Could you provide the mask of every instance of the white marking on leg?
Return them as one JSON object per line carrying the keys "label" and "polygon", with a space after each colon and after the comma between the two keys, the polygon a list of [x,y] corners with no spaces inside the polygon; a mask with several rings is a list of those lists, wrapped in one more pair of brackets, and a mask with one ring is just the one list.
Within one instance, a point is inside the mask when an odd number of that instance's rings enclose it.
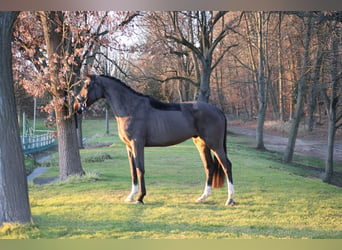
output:
{"label": "white marking on leg", "polygon": [[137,185],[132,184],[132,187],[131,192],[125,200],[127,202],[132,202],[134,201],[134,197],[137,192],[138,194],[139,186]]}
{"label": "white marking on leg", "polygon": [[200,203],[201,202],[205,202],[208,196],[211,195],[212,191],[212,187],[207,185],[206,183],[204,191],[201,197],[196,200],[196,202]]}
{"label": "white marking on leg", "polygon": [[234,185],[228,180],[227,179],[228,187],[228,198],[226,204],[227,205],[234,205],[235,201],[234,203],[234,192],[235,194]]}

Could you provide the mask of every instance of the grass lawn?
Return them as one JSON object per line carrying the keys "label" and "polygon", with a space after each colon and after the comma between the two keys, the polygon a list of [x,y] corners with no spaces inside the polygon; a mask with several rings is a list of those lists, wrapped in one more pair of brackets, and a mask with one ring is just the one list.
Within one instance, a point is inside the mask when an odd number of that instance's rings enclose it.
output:
{"label": "grass lawn", "polygon": [[[29,192],[33,224],[24,226],[4,225],[0,230],[0,238],[69,238],[172,239],[217,239],[240,238],[244,239],[255,238],[315,238],[342,239],[342,188],[326,184],[319,179],[306,174],[304,170],[292,165],[283,164],[280,160],[281,156],[274,152],[260,152],[253,149],[254,143],[252,139],[241,136],[228,136],[228,155],[233,163],[236,207],[224,207],[227,196],[227,188],[215,189],[204,205],[193,202],[201,195],[204,188],[205,175],[199,155],[191,140],[175,146],[164,148],[145,148],[145,159],[147,195],[143,206],[123,202],[131,189],[131,179],[125,147],[118,139],[114,121],[111,125],[112,135],[104,136],[104,121],[83,121],[84,137],[89,138],[88,143],[114,143],[108,147],[83,149],[81,155],[84,169],[88,175],[81,178],[72,178],[65,182],[57,182],[46,185],[35,185],[29,182]],[[323,161],[301,157],[295,157],[296,164],[323,167]],[[58,167],[52,163],[44,177],[58,176]],[[340,165],[334,169],[342,169]],[[52,162],[58,157],[52,157]]]}

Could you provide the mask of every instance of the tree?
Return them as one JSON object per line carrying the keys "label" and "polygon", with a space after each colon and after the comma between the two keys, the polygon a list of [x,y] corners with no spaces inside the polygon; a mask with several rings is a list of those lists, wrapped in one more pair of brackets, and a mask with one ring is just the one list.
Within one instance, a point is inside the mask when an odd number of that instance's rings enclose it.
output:
{"label": "tree", "polygon": [[[268,46],[268,29],[271,13],[267,13],[260,11],[261,12],[244,13],[245,28],[240,34],[241,38],[245,41],[248,49],[247,53],[249,61],[244,61],[243,57],[239,55],[235,57],[246,70],[250,72],[252,80],[250,84],[246,85],[247,86],[251,85],[255,91],[253,96],[257,96],[255,103],[258,103],[256,139],[256,149],[265,150],[263,135],[267,106],[270,82],[270,78]],[[253,97],[249,96],[250,107],[252,105]],[[242,93],[249,93],[245,89]],[[251,109],[251,115],[253,112],[252,107]],[[266,71],[269,74],[265,74]]]}
{"label": "tree", "polygon": [[333,20],[330,25],[330,29],[331,33],[330,42],[331,43],[330,48],[331,53],[330,58],[331,63],[330,68],[330,81],[327,85],[329,86],[323,86],[322,91],[321,91],[325,101],[328,118],[328,144],[327,157],[325,165],[325,171],[322,177],[323,182],[331,183],[333,175],[333,164],[334,144],[336,131],[342,124],[338,122],[342,119],[342,98],[341,83],[342,73],[338,71],[341,66],[339,47],[341,37],[341,27],[339,23]]}
{"label": "tree", "polygon": [[1,138],[0,143],[0,226],[4,223],[12,223],[16,222],[23,223],[29,223],[31,218],[26,175],[24,163],[24,158],[19,133],[19,128],[16,115],[16,108],[13,85],[12,64],[11,42],[12,36],[12,26],[18,14],[17,12],[0,12],[0,101],[0,134]]}
{"label": "tree", "polygon": [[283,94],[284,86],[283,88],[284,82],[283,76],[284,74],[283,63],[282,38],[281,28],[282,20],[282,14],[280,11],[278,14],[279,21],[278,19],[278,44],[277,51],[278,61],[277,59],[278,65],[278,85],[279,113],[279,118],[283,123],[285,120],[284,98]]}
{"label": "tree", "polygon": [[52,12],[40,12],[40,16],[43,28],[49,67],[49,78],[50,90],[53,97],[53,103],[56,116],[56,121],[58,134],[59,156],[60,177],[61,181],[66,179],[72,175],[83,175],[84,173],[81,163],[76,130],[75,120],[70,106],[71,96],[70,91],[74,83],[71,78],[73,74],[69,70],[65,70],[65,66],[68,65],[67,62],[63,62],[63,59],[73,56],[68,52],[64,46],[67,42],[67,27],[64,26],[64,16],[62,12],[50,11]]}
{"label": "tree", "polygon": [[263,36],[264,38],[263,29],[264,15],[263,11],[258,13],[259,29],[259,59],[258,78],[257,83],[258,81],[258,96],[259,106],[257,122],[256,139],[257,145],[257,149],[264,150],[265,148],[263,139],[263,135],[264,123],[266,114],[267,102],[267,90],[265,87],[264,64],[264,51],[263,46],[264,48]]}
{"label": "tree", "polygon": [[296,140],[298,131],[299,124],[303,114],[303,108],[305,91],[306,83],[306,77],[308,72],[309,60],[309,55],[310,43],[312,28],[312,14],[308,12],[308,16],[305,19],[305,29],[304,46],[303,63],[302,67],[301,74],[298,86],[297,98],[296,107],[293,119],[286,149],[284,153],[284,157],[283,158],[284,162],[288,163],[292,161],[294,150]]}
{"label": "tree", "polygon": [[321,44],[319,43],[313,66],[313,71],[311,75],[311,84],[309,90],[308,114],[308,131],[312,133],[314,126],[314,111],[318,102],[316,100],[318,96],[318,89],[319,83],[318,83],[320,76],[321,67],[323,59],[323,53]]}
{"label": "tree", "polygon": [[[152,29],[162,34],[167,43],[171,44],[175,43],[187,49],[193,58],[197,78],[195,81],[187,76],[175,76],[168,78],[186,80],[198,86],[198,100],[208,102],[210,94],[210,80],[211,74],[227,52],[233,47],[237,46],[237,44],[229,44],[218,58],[213,62],[213,56],[217,47],[234,27],[237,25],[240,16],[232,14],[229,22],[225,23],[222,29],[219,29],[221,23],[227,13],[226,11],[220,11],[216,12],[212,11],[173,11],[175,12],[161,13],[150,13],[148,18],[151,25]],[[177,48],[177,46],[173,44],[173,48]],[[176,52],[174,49],[172,53]]]}

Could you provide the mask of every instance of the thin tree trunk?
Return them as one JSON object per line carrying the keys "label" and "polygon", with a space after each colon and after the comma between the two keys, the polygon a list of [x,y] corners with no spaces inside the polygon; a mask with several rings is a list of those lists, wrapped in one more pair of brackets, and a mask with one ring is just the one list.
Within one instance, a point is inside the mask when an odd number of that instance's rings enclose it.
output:
{"label": "thin tree trunk", "polygon": [[[277,86],[273,87],[271,81],[272,80],[267,80],[267,88],[269,88],[268,95],[269,93],[270,100],[272,105],[273,119],[278,120],[279,120],[280,115],[279,111],[278,104],[276,96],[277,96],[275,89],[277,88]],[[269,74],[270,76],[270,71]]]}
{"label": "thin tree trunk", "polygon": [[314,121],[314,112],[317,104],[316,100],[317,96],[317,92],[319,76],[320,71],[323,57],[322,49],[321,46],[319,46],[316,57],[314,65],[314,71],[311,78],[312,79],[312,83],[310,86],[309,94],[309,98],[308,121],[308,131],[311,132],[313,131]]}
{"label": "thin tree trunk", "polygon": [[334,146],[336,130],[335,125],[336,114],[337,113],[333,112],[329,114],[328,125],[328,135],[327,156],[325,164],[325,171],[322,177],[323,182],[331,183],[331,182],[333,175],[333,166],[334,162],[333,158],[334,152]]}
{"label": "thin tree trunk", "polygon": [[269,44],[268,40],[270,13],[268,13],[266,20],[266,25],[265,34],[264,63],[265,72],[267,72],[267,78],[264,77],[264,82],[266,79],[265,101],[266,105],[265,110],[265,116],[268,102],[268,95],[270,98],[270,102],[272,106],[273,115],[274,119],[279,119],[279,111],[278,104],[276,99],[276,95],[274,93],[274,89],[272,85],[271,75],[272,73],[272,69],[270,66],[269,57],[270,59],[269,52]]}
{"label": "thin tree trunk", "polygon": [[19,12],[0,12],[0,101],[0,134],[1,138],[0,143],[0,226],[4,223],[29,223],[31,219],[30,205],[29,205],[27,181],[26,176],[23,152],[19,134],[19,130],[14,93],[12,69],[12,59],[11,46],[12,30],[13,24]]}
{"label": "thin tree trunk", "polygon": [[74,116],[76,120],[76,129],[78,145],[79,149],[83,149],[84,148],[83,139],[83,132],[82,128],[83,116],[82,114],[75,114],[75,116]]}
{"label": "thin tree trunk", "polygon": [[[256,64],[253,52],[252,38],[250,37],[252,36],[250,31],[248,22],[246,14],[245,17],[246,26],[248,41],[248,47],[250,63],[252,68],[252,78],[251,82],[253,93],[252,97],[251,98],[255,104],[257,110],[260,107],[256,106],[258,105],[258,81],[256,71]],[[254,115],[254,110],[252,109],[250,113],[252,118]]]}
{"label": "thin tree trunk", "polygon": [[296,68],[299,67],[298,60],[296,65],[296,54],[294,49],[294,44],[292,41],[291,37],[289,35],[289,42],[291,50],[291,54],[290,58],[288,62],[288,71],[292,73],[291,76],[291,96],[289,97],[290,101],[289,106],[289,118],[290,122],[292,120],[294,115],[293,113],[294,109],[295,95],[297,95],[297,89],[296,85],[298,82],[297,76],[297,72]]}
{"label": "thin tree trunk", "polygon": [[266,98],[267,93],[265,93],[265,88],[264,67],[264,61],[263,40],[263,13],[259,11],[259,59],[258,80],[258,93],[259,107],[256,133],[257,149],[263,150],[265,149],[263,137],[264,124],[266,112],[267,105]]}
{"label": "thin tree trunk", "polygon": [[109,105],[106,104],[106,120],[105,125],[106,123],[105,130],[106,132],[104,133],[108,136],[110,134],[109,123]]}
{"label": "thin tree trunk", "polygon": [[331,81],[330,98],[329,98],[326,89],[323,94],[324,98],[325,96],[325,101],[327,109],[328,117],[328,146],[327,157],[325,165],[325,172],[322,178],[323,182],[331,183],[333,175],[333,161],[334,145],[336,130],[336,123],[338,122],[337,115],[337,107],[340,96],[337,95],[339,79],[338,74],[339,51],[338,50],[339,38],[333,35],[332,42],[332,52],[331,75]]}
{"label": "thin tree trunk", "polygon": [[[217,67],[215,70],[216,86],[217,94],[220,108],[223,112],[225,112],[224,101],[224,99],[222,91],[222,80],[223,82],[222,73],[222,69],[220,66],[220,76],[218,76],[218,71]],[[220,83],[221,81],[221,85]]]}
{"label": "thin tree trunk", "polygon": [[280,121],[284,122],[285,120],[285,111],[284,92],[284,82],[283,78],[284,72],[283,67],[283,63],[282,56],[283,58],[282,49],[282,45],[281,30],[282,14],[280,11],[279,16],[278,36],[278,64],[279,68],[278,75],[278,83],[279,109],[279,117]]}
{"label": "thin tree trunk", "polygon": [[307,70],[309,62],[309,52],[311,33],[311,29],[312,25],[311,20],[311,15],[306,19],[305,26],[305,30],[304,47],[303,64],[301,74],[300,82],[299,82],[297,98],[296,108],[293,119],[290,132],[286,149],[283,158],[284,162],[288,163],[292,161],[293,157],[294,149],[296,141],[300,120],[302,116],[303,110],[304,99],[306,83],[306,78]]}
{"label": "thin tree trunk", "polygon": [[254,98],[251,97],[254,95],[254,94],[251,87],[251,84],[254,84],[252,83],[248,84],[247,83],[248,96],[250,97],[249,100],[249,109],[250,119],[253,119],[254,113]]}

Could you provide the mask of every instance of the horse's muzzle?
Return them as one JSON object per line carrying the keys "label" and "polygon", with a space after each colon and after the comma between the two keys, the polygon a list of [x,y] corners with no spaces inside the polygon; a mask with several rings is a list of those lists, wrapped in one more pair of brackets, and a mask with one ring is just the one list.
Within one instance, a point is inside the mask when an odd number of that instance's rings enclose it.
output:
{"label": "horse's muzzle", "polygon": [[75,102],[74,105],[74,111],[79,114],[80,114],[86,110],[86,105],[85,103],[81,103],[81,105],[79,102]]}

